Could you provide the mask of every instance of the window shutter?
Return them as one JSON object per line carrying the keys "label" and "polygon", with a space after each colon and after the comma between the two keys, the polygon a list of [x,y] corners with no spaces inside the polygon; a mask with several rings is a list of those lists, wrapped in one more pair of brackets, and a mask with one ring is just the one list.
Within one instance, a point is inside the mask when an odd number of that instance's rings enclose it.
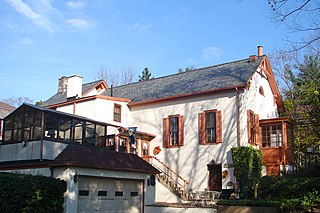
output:
{"label": "window shutter", "polygon": [[250,110],[247,110],[247,125],[248,139],[248,143],[252,142],[251,141],[251,137],[250,124]]}
{"label": "window shutter", "polygon": [[205,134],[206,136],[205,123],[205,112],[202,112],[198,114],[198,130],[199,140],[199,144],[202,145],[206,144],[206,138]]}
{"label": "window shutter", "polygon": [[169,118],[164,118],[163,121],[163,146],[164,148],[168,148],[169,146],[169,135],[170,134],[169,130],[170,132],[169,127]]}
{"label": "window shutter", "polygon": [[259,120],[259,116],[258,114],[254,114],[254,122],[255,138],[255,145],[259,144],[260,143],[262,138],[260,136],[262,135],[258,133],[260,133]]}
{"label": "window shutter", "polygon": [[184,119],[183,115],[180,115],[179,118],[179,146],[183,146],[184,144]]}
{"label": "window shutter", "polygon": [[222,118],[221,111],[216,111],[216,143],[222,143]]}

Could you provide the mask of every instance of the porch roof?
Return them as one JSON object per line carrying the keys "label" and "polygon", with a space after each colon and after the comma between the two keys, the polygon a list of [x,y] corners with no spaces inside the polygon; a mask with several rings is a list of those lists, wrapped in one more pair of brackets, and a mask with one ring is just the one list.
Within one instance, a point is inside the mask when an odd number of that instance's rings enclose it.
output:
{"label": "porch roof", "polygon": [[50,165],[51,167],[70,166],[89,168],[100,169],[113,170],[133,172],[140,172],[150,174],[156,174],[160,173],[158,170],[142,159],[135,154],[123,153],[112,151],[106,149],[95,147],[87,147],[76,145],[68,145],[57,157]]}

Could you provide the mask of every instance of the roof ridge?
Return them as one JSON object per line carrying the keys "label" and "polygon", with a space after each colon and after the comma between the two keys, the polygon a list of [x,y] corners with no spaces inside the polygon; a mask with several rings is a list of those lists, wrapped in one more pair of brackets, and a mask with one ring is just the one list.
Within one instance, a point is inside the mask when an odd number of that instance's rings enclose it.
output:
{"label": "roof ridge", "polygon": [[229,64],[237,63],[239,62],[248,60],[248,58],[244,58],[246,59],[235,60],[237,61],[231,61],[219,64],[203,67],[191,70],[186,72],[176,73],[171,74],[154,78],[146,81],[139,81],[130,83],[117,86],[113,86],[113,90],[114,89],[127,86],[130,85],[137,84],[145,82],[150,82],[156,80],[170,77],[178,75],[182,75],[187,73],[192,72],[200,71],[205,69],[212,68],[220,66],[223,66]]}

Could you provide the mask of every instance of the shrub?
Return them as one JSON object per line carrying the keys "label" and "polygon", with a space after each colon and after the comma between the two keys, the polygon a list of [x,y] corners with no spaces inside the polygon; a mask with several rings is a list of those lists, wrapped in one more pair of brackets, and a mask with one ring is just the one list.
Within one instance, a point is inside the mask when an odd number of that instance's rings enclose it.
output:
{"label": "shrub", "polygon": [[251,147],[233,147],[232,149],[231,147],[232,157],[233,161],[235,170],[235,175],[238,182],[239,180],[240,186],[240,197],[243,198],[252,198],[253,196],[253,188],[256,183],[258,183],[261,176],[262,164],[262,154],[260,150],[255,149]]}
{"label": "shrub", "polygon": [[308,211],[314,206],[320,206],[320,177],[308,178],[300,178],[288,176],[278,179],[272,176],[266,176],[261,178],[259,185],[259,198],[262,199],[273,200],[277,200],[281,202],[280,208],[282,209],[282,212],[289,212],[295,210],[304,211]]}
{"label": "shrub", "polygon": [[41,176],[36,176],[20,174],[6,173],[0,173],[0,208],[2,213],[9,212],[26,212],[24,213],[32,212],[43,213],[41,212],[52,213],[63,212],[64,193],[66,190],[66,182],[64,181],[49,177]]}

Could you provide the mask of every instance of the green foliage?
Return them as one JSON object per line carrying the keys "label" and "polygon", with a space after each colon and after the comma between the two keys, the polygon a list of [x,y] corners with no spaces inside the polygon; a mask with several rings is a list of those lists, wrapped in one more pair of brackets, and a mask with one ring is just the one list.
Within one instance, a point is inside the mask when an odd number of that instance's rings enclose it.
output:
{"label": "green foliage", "polygon": [[0,208],[2,213],[11,212],[22,212],[27,213],[31,212],[44,213],[52,213],[63,212],[64,194],[66,190],[66,185],[65,181],[64,181],[49,177],[18,174],[8,173],[0,173],[0,195]]}
{"label": "green foliage", "polygon": [[284,212],[289,212],[293,210],[307,211],[311,209],[312,207],[320,205],[320,177],[306,178],[299,178],[290,176],[278,179],[274,177],[270,176],[266,176],[261,178],[259,185],[259,198],[267,200],[275,200],[280,201],[280,209]]}
{"label": "green foliage", "polygon": [[152,75],[148,68],[147,67],[142,71],[142,75],[140,76],[139,74],[138,78],[139,76],[139,82],[144,81],[150,80],[154,78],[155,77],[150,76]]}
{"label": "green foliage", "polygon": [[235,175],[240,184],[240,197],[243,198],[252,198],[253,196],[253,189],[256,183],[258,183],[261,176],[262,164],[262,154],[260,150],[255,149],[251,147],[233,147],[235,148],[231,148],[232,155],[235,171]]}
{"label": "green foliage", "polygon": [[234,200],[230,199],[232,200],[223,200],[219,201],[219,205],[236,206],[255,206],[272,207],[272,206],[276,207],[280,206],[280,202],[275,200],[271,200],[253,199],[255,200],[249,199]]}
{"label": "green foliage", "polygon": [[[320,55],[313,55],[309,56],[305,56],[303,63],[296,64],[291,66],[286,66],[284,75],[286,82],[290,82],[286,85],[290,85],[284,92],[284,103],[286,110],[286,114],[294,120],[296,125],[294,133],[295,139],[295,147],[296,155],[300,152],[306,152],[307,147],[312,147],[316,148],[320,146]],[[301,161],[297,163],[300,165]]]}
{"label": "green foliage", "polygon": [[184,71],[181,67],[180,69],[179,67],[178,72],[179,73],[191,71],[196,69],[196,68],[193,64],[192,66],[186,67]]}

